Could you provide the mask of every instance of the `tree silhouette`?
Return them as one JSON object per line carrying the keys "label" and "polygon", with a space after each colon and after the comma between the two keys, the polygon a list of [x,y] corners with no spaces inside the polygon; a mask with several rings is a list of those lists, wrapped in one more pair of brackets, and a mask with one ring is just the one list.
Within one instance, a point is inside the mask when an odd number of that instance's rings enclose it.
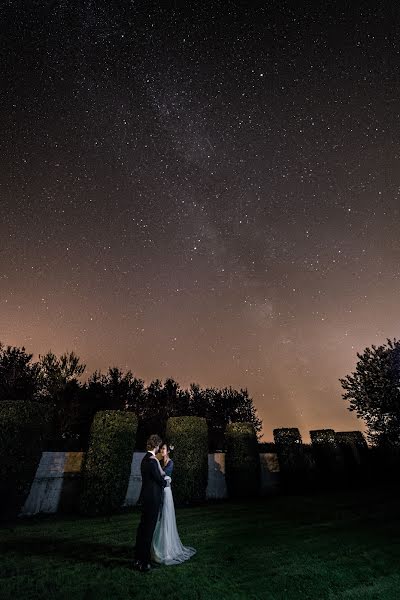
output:
{"label": "tree silhouette", "polygon": [[[81,415],[82,386],[77,379],[84,373],[86,366],[80,363],[80,359],[74,352],[62,354],[59,358],[50,351],[46,354],[39,357],[39,364],[40,398],[51,403],[55,407],[53,420],[52,435],[48,445],[52,449],[65,446],[69,449],[73,449],[75,442],[78,447]],[[70,440],[70,446],[66,445],[64,440]]]}
{"label": "tree silhouette", "polygon": [[87,385],[88,389],[93,395],[98,410],[108,409],[121,410],[129,410],[139,414],[143,411],[144,391],[144,382],[134,376],[130,370],[125,375],[118,367],[110,367],[106,374],[102,374],[96,370],[89,378]]}
{"label": "tree silhouette", "polygon": [[167,378],[164,383],[157,379],[151,382],[146,389],[146,397],[143,411],[139,417],[139,424],[137,438],[139,444],[143,445],[147,436],[155,432],[162,436],[160,437],[165,437],[166,425],[169,417],[190,415],[189,403],[190,404],[188,391],[181,389],[179,384],[173,378]]}
{"label": "tree silhouette", "polygon": [[188,389],[183,389],[172,377],[162,381],[155,379],[145,386],[143,380],[136,378],[129,370],[125,374],[117,367],[110,367],[104,375],[96,370],[84,384],[78,380],[85,372],[86,367],[74,352],[65,353],[58,357],[51,351],[39,358],[39,362],[31,363],[33,354],[27,354],[24,348],[5,347],[0,342],[0,400],[12,399],[46,401],[54,408],[53,414],[52,433],[47,445],[49,450],[77,450],[86,448],[91,423],[97,411],[110,409],[132,411],[138,416],[137,447],[143,449],[148,436],[153,433],[165,436],[167,420],[171,417],[196,416],[205,418],[208,424],[210,449],[222,449],[224,445],[224,433],[227,425],[236,422],[251,422],[258,434],[261,430],[261,421],[257,416],[253,401],[244,388],[239,391],[230,388],[219,389],[211,388],[203,389],[193,382]]}
{"label": "tree silhouette", "polygon": [[218,389],[214,388],[201,389],[199,385],[192,383],[189,390],[190,402],[190,414],[194,416],[204,417],[207,422],[209,434],[209,444],[210,450],[219,449],[223,449],[225,442],[224,433],[228,424],[236,422],[245,422],[252,423],[257,434],[261,433],[262,423],[258,417],[253,402],[245,388],[238,391],[231,388]]}
{"label": "tree silhouette", "polygon": [[125,375],[118,367],[110,367],[105,375],[99,371],[95,371],[89,378],[83,390],[81,405],[81,439],[84,446],[87,441],[91,423],[97,411],[110,409],[117,410],[125,410],[133,412],[138,416],[139,420],[143,417],[144,412],[146,395],[143,381],[133,376],[132,372],[128,371]]}
{"label": "tree silhouette", "polygon": [[8,346],[6,348],[0,341],[0,400],[35,400],[38,396],[40,388],[39,375],[39,367],[37,363],[31,363],[33,355],[26,353],[25,348],[20,348]]}
{"label": "tree silhouette", "polygon": [[350,402],[349,411],[355,411],[358,417],[363,419],[367,425],[368,440],[375,445],[386,444],[400,446],[400,341],[387,339],[387,344],[376,347],[376,346],[367,347],[362,354],[357,353],[358,360],[355,372],[339,380],[345,392],[342,397]]}

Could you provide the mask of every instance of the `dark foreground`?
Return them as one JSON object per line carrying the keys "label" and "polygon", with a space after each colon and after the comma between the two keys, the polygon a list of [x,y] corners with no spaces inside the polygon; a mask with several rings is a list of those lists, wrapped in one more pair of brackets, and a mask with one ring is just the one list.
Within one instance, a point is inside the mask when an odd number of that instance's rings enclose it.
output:
{"label": "dark foreground", "polygon": [[133,543],[139,516],[136,512],[112,517],[94,519],[49,517],[20,522],[13,530],[0,530],[0,598],[18,600],[30,599],[107,600],[150,599],[193,599],[338,600],[344,599],[369,600],[398,600],[400,596],[400,520],[398,508],[398,491],[382,492],[370,491],[328,494],[312,497],[283,497],[267,498],[250,503],[227,503],[177,511],[177,521],[183,543],[197,548],[198,553],[190,562],[174,567],[163,567],[143,575],[132,570]]}

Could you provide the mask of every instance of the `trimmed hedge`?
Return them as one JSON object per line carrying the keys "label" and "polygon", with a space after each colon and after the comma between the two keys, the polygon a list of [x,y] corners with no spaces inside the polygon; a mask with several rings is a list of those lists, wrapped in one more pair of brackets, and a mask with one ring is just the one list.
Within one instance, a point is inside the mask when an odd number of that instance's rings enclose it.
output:
{"label": "trimmed hedge", "polygon": [[375,445],[369,448],[365,467],[366,475],[364,480],[364,484],[375,487],[381,485],[393,487],[393,485],[397,486],[398,478],[398,474],[400,470],[400,446],[395,446],[392,444],[383,444],[379,445]]}
{"label": "trimmed hedge", "polygon": [[83,487],[80,502],[80,511],[87,515],[106,514],[120,510],[124,501],[128,486],[138,424],[136,415],[130,412],[115,410],[105,410],[96,413],[91,427],[88,450],[84,459],[82,472],[83,476]]}
{"label": "trimmed hedge", "polygon": [[273,442],[258,442],[258,450],[260,454],[269,453],[277,454],[276,444]]}
{"label": "trimmed hedge", "polygon": [[18,515],[28,495],[44,448],[52,413],[52,408],[49,404],[20,400],[22,401],[0,401],[0,515],[2,519],[14,518]]}
{"label": "trimmed hedge", "polygon": [[200,417],[188,416],[170,417],[167,422],[166,435],[169,444],[174,446],[173,456],[174,468],[172,475],[172,488],[175,501],[179,504],[186,504],[192,502],[203,502],[206,498],[206,490],[208,479],[208,430],[206,420]]}
{"label": "trimmed hedge", "polygon": [[253,497],[260,493],[260,483],[261,475],[260,460],[258,448],[257,436],[252,423],[232,423],[227,426],[225,433],[226,447],[225,467],[226,469],[226,481],[229,496],[233,498]]}
{"label": "trimmed hedge", "polygon": [[302,440],[301,435],[298,428],[279,428],[273,430],[274,439],[279,461],[282,485],[287,489],[292,489],[296,491],[300,488],[307,487],[311,482],[314,465],[309,452],[306,452]]}
{"label": "trimmed hedge", "polygon": [[368,446],[364,436],[361,431],[349,431],[347,432],[336,432],[335,435],[336,441],[344,458],[344,469],[348,485],[358,485],[360,478],[362,478],[367,465]]}
{"label": "trimmed hedge", "polygon": [[336,432],[335,435],[336,440],[339,445],[343,444],[352,448],[356,456],[355,457],[357,462],[362,462],[362,454],[368,450],[368,446],[365,437],[361,431],[347,431],[345,432]]}
{"label": "trimmed hedge", "polygon": [[313,452],[317,467],[319,476],[319,482],[330,487],[337,484],[340,477],[343,473],[344,469],[344,458],[336,438],[335,430],[331,429],[323,429],[319,430],[314,430],[310,431],[310,435],[313,449]]}

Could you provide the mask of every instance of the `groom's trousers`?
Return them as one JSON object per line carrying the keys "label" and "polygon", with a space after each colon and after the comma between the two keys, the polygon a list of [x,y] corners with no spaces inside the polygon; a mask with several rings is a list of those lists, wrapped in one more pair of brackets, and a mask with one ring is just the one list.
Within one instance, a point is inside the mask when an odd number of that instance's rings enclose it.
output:
{"label": "groom's trousers", "polygon": [[149,563],[151,559],[151,544],[159,513],[159,506],[154,506],[146,507],[144,504],[140,522],[138,528],[136,538],[135,559],[145,563]]}

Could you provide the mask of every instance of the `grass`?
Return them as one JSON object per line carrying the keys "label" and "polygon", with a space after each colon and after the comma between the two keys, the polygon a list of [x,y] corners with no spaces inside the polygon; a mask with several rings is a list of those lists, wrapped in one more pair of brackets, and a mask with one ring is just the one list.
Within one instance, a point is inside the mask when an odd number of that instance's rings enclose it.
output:
{"label": "grass", "polygon": [[139,517],[137,511],[108,518],[43,517],[20,522],[13,529],[0,530],[0,598],[18,600],[32,599],[105,600],[152,599],[179,599],[347,600],[397,600],[400,596],[400,521],[398,511],[398,492],[369,491],[340,493],[308,497],[281,497],[267,498],[248,503],[224,503],[195,508],[177,510],[177,523],[183,543],[197,548],[198,554],[188,562],[178,566],[157,568],[147,575],[132,571],[133,544]]}

